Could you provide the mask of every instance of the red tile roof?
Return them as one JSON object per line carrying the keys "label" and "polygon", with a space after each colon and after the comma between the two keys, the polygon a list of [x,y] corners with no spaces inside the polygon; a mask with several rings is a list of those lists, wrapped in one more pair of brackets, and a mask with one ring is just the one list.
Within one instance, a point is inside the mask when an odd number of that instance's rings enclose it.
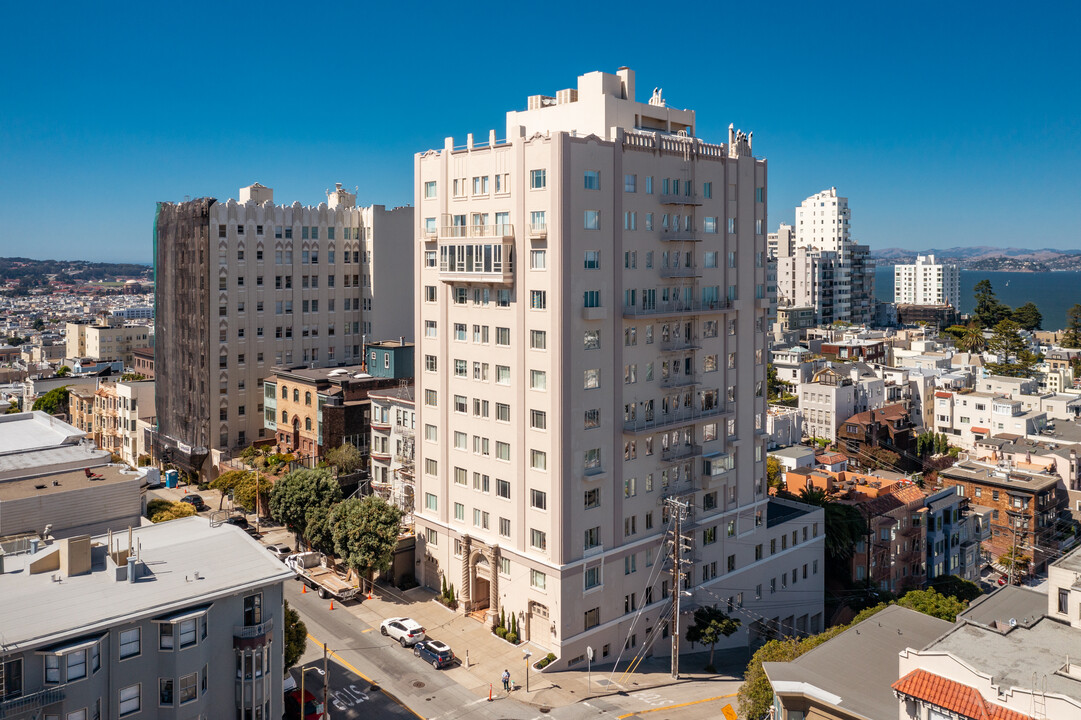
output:
{"label": "red tile roof", "polygon": [[944,391],[935,391],[935,398],[948,398],[952,397],[952,393]]}
{"label": "red tile roof", "polygon": [[892,688],[900,694],[930,703],[938,707],[977,720],[1034,720],[1029,716],[985,701],[979,691],[974,688],[917,668],[893,684]]}
{"label": "red tile roof", "polygon": [[972,432],[977,432],[986,434],[990,434],[990,428],[974,426],[971,428]]}

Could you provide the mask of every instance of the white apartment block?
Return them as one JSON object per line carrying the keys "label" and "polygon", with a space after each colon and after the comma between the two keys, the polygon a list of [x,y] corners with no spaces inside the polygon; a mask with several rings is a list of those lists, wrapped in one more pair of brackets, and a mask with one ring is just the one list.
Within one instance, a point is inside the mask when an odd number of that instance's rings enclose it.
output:
{"label": "white apartment block", "polygon": [[262,381],[274,366],[332,367],[362,362],[364,343],[376,337],[412,338],[413,288],[409,281],[413,263],[413,208],[356,207],[356,196],[337,185],[318,206],[275,205],[272,190],[257,183],[240,190],[239,199],[219,202],[209,197],[179,204],[159,203],[155,224],[157,316],[155,378],[158,385],[156,450],[159,457],[168,448],[171,461],[196,471],[209,456],[215,466],[220,458],[265,436]]}
{"label": "white apartment block", "polygon": [[94,325],[67,322],[65,330],[66,358],[73,361],[84,357],[103,362],[117,361],[123,362],[126,367],[132,367],[134,363],[133,350],[150,347],[151,326],[143,325],[132,325],[124,324],[124,318],[113,316],[103,317]]}
{"label": "white apartment block", "polygon": [[408,514],[414,511],[415,472],[416,414],[413,386],[369,392],[368,396],[371,402],[371,431],[370,478],[374,491],[386,500],[392,502]]}
{"label": "white apartment block", "polygon": [[838,196],[835,187],[808,197],[796,210],[795,233],[795,247],[811,247],[844,255],[848,250],[852,242],[850,235],[850,212],[847,198]]}
{"label": "white apartment block", "polygon": [[898,304],[936,305],[947,304],[956,308],[960,308],[960,270],[957,264],[937,263],[934,254],[918,255],[915,264],[900,264],[895,266],[894,302]]}
{"label": "white apartment block", "polygon": [[803,432],[806,437],[836,442],[837,430],[843,422],[853,415],[884,406],[887,397],[885,381],[876,374],[871,366],[863,363],[843,364],[837,368],[828,367],[816,372],[811,382],[799,383],[797,392],[800,410],[804,417]]}
{"label": "white apartment block", "polygon": [[717,603],[744,622],[732,645],[775,631],[808,632],[822,629],[821,511],[769,500],[765,490],[766,162],[751,155],[751,137],[730,128],[728,143],[710,145],[695,136],[695,112],[668,107],[658,90],[648,104],[635,101],[634,72],[624,68],[615,75],[595,72],[578,77],[578,88],[529,98],[527,111],[507,113],[507,139],[446,144],[415,156],[419,303],[416,308],[417,372],[416,520],[420,582],[431,587],[455,583],[462,612],[517,615],[525,639],[559,656],[558,667],[584,666],[587,645],[597,650],[596,662],[612,662],[621,649],[668,654],[672,586],[664,539],[671,523],[661,499],[679,495],[695,507],[685,534],[693,539],[693,562],[686,566],[684,608]]}

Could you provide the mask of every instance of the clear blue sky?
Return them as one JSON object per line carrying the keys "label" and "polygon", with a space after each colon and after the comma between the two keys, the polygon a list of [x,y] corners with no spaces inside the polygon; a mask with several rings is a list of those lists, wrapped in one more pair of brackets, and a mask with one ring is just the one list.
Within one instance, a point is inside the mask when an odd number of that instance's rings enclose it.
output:
{"label": "clear blue sky", "polygon": [[659,84],[670,105],[696,109],[700,137],[723,142],[729,122],[755,133],[755,152],[770,159],[770,227],[792,219],[797,202],[831,185],[850,198],[855,238],[874,247],[928,248],[964,245],[1081,248],[1081,107],[1078,3],[949,2],[780,4],[745,1],[737,3],[501,3],[494,5],[387,3],[177,3],[7,3],[0,80],[0,255],[150,262],[154,202],[206,195],[226,199],[254,180],[274,188],[277,202],[317,204],[336,180],[359,188],[359,202],[398,205],[412,202],[412,153],[442,146],[444,136],[503,134],[505,111],[524,108],[527,96],[573,86],[579,73],[627,65],[636,70],[639,100]]}

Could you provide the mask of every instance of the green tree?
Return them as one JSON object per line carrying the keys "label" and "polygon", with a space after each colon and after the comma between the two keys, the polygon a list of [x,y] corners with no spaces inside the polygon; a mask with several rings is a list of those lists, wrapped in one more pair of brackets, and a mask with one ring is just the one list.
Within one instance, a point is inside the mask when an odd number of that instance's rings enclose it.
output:
{"label": "green tree", "polygon": [[1076,349],[1081,348],[1081,303],[1073,305],[1067,312],[1067,325],[1061,341],[1061,345],[1066,348]]}
{"label": "green tree", "polygon": [[241,470],[230,470],[222,474],[210,483],[210,487],[220,491],[222,495],[219,505],[220,510],[227,494],[232,491],[235,505],[252,512],[256,511],[256,496],[258,491],[260,507],[266,506],[269,500],[271,483],[258,477],[255,471]]}
{"label": "green tree", "polygon": [[938,576],[929,581],[929,586],[942,595],[953,597],[968,604],[984,593],[977,584],[954,575],[947,574]]}
{"label": "green tree", "polygon": [[51,415],[69,411],[69,402],[70,390],[69,386],[62,386],[49,391],[40,397],[33,403],[32,410],[38,411],[39,410]]}
{"label": "green tree", "polygon": [[959,339],[957,343],[958,348],[964,352],[976,354],[982,353],[986,348],[987,343],[981,327],[973,321],[965,329],[964,333]]}
{"label": "green tree", "polygon": [[767,456],[766,466],[768,486],[776,488],[781,486],[782,482],[781,476],[782,472],[782,467],[778,459],[772,456]]}
{"label": "green tree", "polygon": [[925,590],[910,590],[897,601],[898,605],[935,617],[951,622],[955,621],[957,614],[961,612],[967,607],[967,603],[955,597],[943,595],[932,589]]}
{"label": "green tree", "polygon": [[864,462],[870,469],[885,469],[892,470],[896,468],[900,458],[899,454],[880,446],[873,446],[866,450]]}
{"label": "green tree", "polygon": [[21,412],[21,405],[22,403],[21,398],[11,398],[9,406],[5,414],[15,414]]}
{"label": "green tree", "polygon": [[1023,337],[1019,334],[1020,326],[1011,320],[1003,320],[995,325],[992,337],[988,342],[988,351],[996,355],[996,362],[988,363],[986,367],[993,374],[1014,377],[1031,377],[1035,372],[1034,368],[1041,358],[1030,351]]}
{"label": "green tree", "polygon": [[312,548],[329,555],[335,554],[336,550],[333,536],[332,513],[335,506],[323,505],[316,505],[309,508],[306,520],[305,538]]}
{"label": "green tree", "polygon": [[299,469],[288,473],[275,482],[269,496],[269,508],[271,516],[299,537],[306,537],[308,517],[312,508],[320,506],[331,506],[341,500],[341,486],[326,469]]}
{"label": "green tree", "polygon": [[70,375],[72,371],[70,367],[66,365],[61,365],[56,372],[56,377],[66,377]]}
{"label": "green tree", "polygon": [[976,303],[973,315],[973,320],[980,328],[987,328],[992,327],[1009,316],[1011,309],[997,299],[989,280],[985,279],[978,282],[974,288]]}
{"label": "green tree", "polygon": [[363,457],[359,449],[352,445],[344,442],[341,446],[332,449],[326,453],[326,461],[331,465],[336,466],[340,475],[348,475],[362,468],[363,461]]}
{"label": "green tree", "polygon": [[829,497],[824,489],[817,487],[805,487],[800,489],[798,497],[801,502],[820,507],[825,507],[830,501]]}
{"label": "green tree", "polygon": [[964,335],[967,328],[965,325],[955,324],[942,329],[942,333],[953,336],[958,342]]}
{"label": "green tree", "polygon": [[1042,315],[1036,305],[1032,302],[1028,302],[1023,305],[1014,309],[1011,315],[1011,319],[1024,329],[1032,331],[1041,329],[1042,323]]}
{"label": "green tree", "polygon": [[147,507],[147,514],[152,523],[158,523],[180,518],[192,516],[196,514],[196,510],[191,504],[160,499],[156,499],[148,502]]}
{"label": "green tree", "polygon": [[1007,552],[1001,555],[998,559],[998,563],[1008,572],[1012,571],[1015,578],[1021,575],[1026,574],[1031,563],[1031,558],[1023,554],[1023,551],[1016,547],[1011,547]]}
{"label": "green tree", "polygon": [[344,562],[362,576],[370,578],[375,571],[386,572],[390,567],[398,540],[402,511],[374,494],[360,498],[351,498],[334,507],[330,519],[335,549]]}
{"label": "green tree", "polygon": [[284,601],[283,613],[284,617],[284,637],[285,641],[284,656],[284,669],[287,670],[295,665],[306,650],[307,640],[307,629],[298,612],[290,607],[288,601]]}
{"label": "green tree", "polygon": [[737,631],[741,625],[741,620],[730,618],[727,614],[716,608],[707,606],[696,609],[693,616],[693,623],[687,627],[686,638],[689,642],[710,645],[710,652],[709,661],[706,667],[708,672],[714,672],[713,661],[715,645],[723,638],[729,637]]}
{"label": "green tree", "polygon": [[45,329],[46,323],[42,316],[38,316],[33,322],[32,327],[39,332]]}

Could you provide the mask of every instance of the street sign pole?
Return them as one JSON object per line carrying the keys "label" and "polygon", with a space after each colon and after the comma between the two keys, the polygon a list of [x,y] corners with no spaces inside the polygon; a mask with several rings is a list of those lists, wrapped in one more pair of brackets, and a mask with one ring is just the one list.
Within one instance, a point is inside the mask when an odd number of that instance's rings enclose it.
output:
{"label": "street sign pole", "polygon": [[591,664],[594,654],[593,648],[591,646],[587,646],[587,696],[591,695],[592,688],[591,681]]}

